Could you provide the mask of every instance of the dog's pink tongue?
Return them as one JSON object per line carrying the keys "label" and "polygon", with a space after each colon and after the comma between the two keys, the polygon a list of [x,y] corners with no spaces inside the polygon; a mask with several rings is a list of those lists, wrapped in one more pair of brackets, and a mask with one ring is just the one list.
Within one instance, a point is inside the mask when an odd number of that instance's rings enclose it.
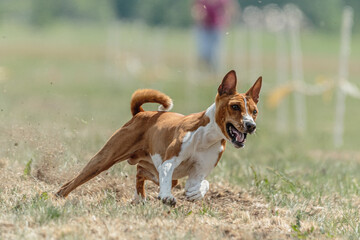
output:
{"label": "dog's pink tongue", "polygon": [[237,132],[236,133],[237,137],[236,135],[236,141],[239,142],[243,142],[244,138],[244,134]]}
{"label": "dog's pink tongue", "polygon": [[237,142],[241,142],[244,141],[244,134],[242,134],[242,133],[237,131],[233,131],[234,134],[235,132],[236,137],[237,138],[235,138]]}

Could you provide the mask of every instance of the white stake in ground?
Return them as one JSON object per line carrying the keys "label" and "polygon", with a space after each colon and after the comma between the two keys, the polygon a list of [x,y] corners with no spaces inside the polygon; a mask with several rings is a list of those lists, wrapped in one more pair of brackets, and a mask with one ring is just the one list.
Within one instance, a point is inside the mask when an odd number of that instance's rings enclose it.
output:
{"label": "white stake in ground", "polygon": [[340,147],[343,143],[344,122],[345,106],[345,102],[346,94],[341,87],[347,82],[348,78],[348,61],[350,53],[351,35],[351,31],[353,23],[353,9],[348,6],[344,8],[343,13],[341,33],[340,57],[339,62],[339,67],[337,91],[336,108],[335,115],[334,138],[334,143],[335,147]]}
{"label": "white stake in ground", "polygon": [[108,26],[107,34],[106,47],[106,58],[107,58],[105,71],[110,77],[117,80],[120,78],[120,80],[122,79],[119,74],[119,71],[117,67],[117,61],[119,60],[121,52],[120,47],[121,42],[120,35],[120,26],[119,22],[115,21]]}
{"label": "white stake in ground", "polygon": [[194,111],[193,106],[196,105],[197,101],[196,96],[197,98],[196,89],[197,89],[196,82],[199,78],[199,74],[197,66],[198,66],[197,61],[196,50],[194,44],[193,38],[195,29],[189,31],[187,44],[186,48],[187,54],[185,58],[184,57],[185,61],[184,67],[186,76],[186,84],[184,90],[185,90],[184,94],[187,102],[188,109],[187,109],[189,112]]}
{"label": "white stake in ground", "polygon": [[232,44],[233,44],[233,69],[237,69],[241,74],[237,77],[240,79],[248,79],[247,74],[247,70],[248,70],[246,58],[247,54],[247,43],[246,39],[247,33],[246,28],[244,28],[242,24],[238,27],[238,31],[234,31],[234,40]]}
{"label": "white stake in ground", "polygon": [[262,38],[262,34],[261,30],[263,21],[263,15],[262,10],[254,6],[249,6],[244,9],[243,19],[247,26],[249,34],[250,50],[250,62],[249,81],[253,81],[259,77],[262,73],[262,44],[261,40]]}
{"label": "white stake in ground", "polygon": [[[276,34],[277,56],[277,83],[279,87],[286,84],[288,77],[288,70],[286,44],[285,30],[286,26],[286,17],[282,10],[275,4],[269,4],[264,9],[265,19],[266,25],[269,31]],[[288,101],[285,97],[280,103],[277,109],[277,132],[286,132],[288,128]]]}
{"label": "white stake in ground", "polygon": [[295,111],[295,115],[296,131],[301,134],[306,130],[306,111],[305,96],[300,92],[295,90],[304,86],[303,66],[302,59],[302,54],[300,42],[300,28],[302,17],[302,13],[300,9],[296,6],[292,4],[288,4],[283,8],[287,16],[288,24],[288,29],[290,34],[291,54],[291,59],[292,79],[295,85],[294,97]]}

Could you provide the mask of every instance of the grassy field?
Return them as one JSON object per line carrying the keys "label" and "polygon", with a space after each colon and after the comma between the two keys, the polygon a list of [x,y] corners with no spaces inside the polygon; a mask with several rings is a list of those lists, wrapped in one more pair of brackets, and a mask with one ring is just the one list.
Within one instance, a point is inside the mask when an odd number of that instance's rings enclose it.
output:
{"label": "grassy field", "polygon": [[[131,94],[137,88],[153,88],[163,91],[174,99],[174,112],[188,113],[201,111],[212,104],[221,78],[198,73],[193,61],[194,51],[190,32],[185,30],[154,29],[138,24],[116,24],[108,27],[64,24],[41,30],[11,24],[0,26],[0,171],[0,239],[253,239],[277,239],[298,238],[321,239],[360,239],[360,197],[359,100],[347,98],[346,112],[345,145],[339,149],[334,149],[332,143],[332,131],[334,119],[334,93],[330,92],[325,96],[306,97],[308,128],[304,135],[295,134],[292,113],[290,130],[280,135],[275,130],[276,113],[266,105],[269,94],[276,86],[275,36],[263,33],[263,88],[257,134],[249,137],[246,148],[238,150],[229,145],[219,164],[209,177],[210,190],[203,201],[192,203],[186,202],[183,195],[184,181],[174,191],[179,203],[175,208],[164,206],[156,199],[158,187],[150,183],[146,186],[150,197],[146,204],[130,205],[134,189],[134,167],[122,163],[74,191],[67,199],[55,199],[52,194],[67,180],[76,174],[99,149],[111,134],[131,117],[129,105]],[[317,78],[337,79],[339,36],[307,31],[302,34],[305,79],[308,84],[315,84]],[[248,49],[239,39],[246,40],[246,31],[230,32],[225,39],[229,44],[224,70],[236,69],[239,76],[238,91],[245,91],[255,79],[249,79]],[[355,82],[360,78],[360,35],[355,35],[353,40],[350,64],[350,81]],[[147,109],[155,109],[150,104]]]}

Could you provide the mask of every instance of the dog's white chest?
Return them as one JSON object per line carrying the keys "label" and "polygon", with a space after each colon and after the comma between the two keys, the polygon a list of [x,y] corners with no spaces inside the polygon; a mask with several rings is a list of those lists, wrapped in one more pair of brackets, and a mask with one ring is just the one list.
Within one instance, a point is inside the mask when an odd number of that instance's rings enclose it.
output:
{"label": "dog's white chest", "polygon": [[211,170],[215,167],[220,155],[224,150],[220,142],[218,142],[206,149],[198,148],[193,148],[191,152],[187,152],[183,161],[176,167],[174,172],[173,179],[178,179],[186,176],[193,175],[201,175],[205,177],[209,174]]}

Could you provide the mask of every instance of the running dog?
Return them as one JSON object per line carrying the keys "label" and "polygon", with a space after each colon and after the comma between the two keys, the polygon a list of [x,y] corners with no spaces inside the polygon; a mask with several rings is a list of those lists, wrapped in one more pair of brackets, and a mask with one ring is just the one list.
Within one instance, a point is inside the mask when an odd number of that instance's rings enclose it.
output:
{"label": "running dog", "polygon": [[[215,102],[203,112],[196,113],[185,116],[178,113],[168,112],[173,106],[171,98],[159,91],[148,89],[136,90],[132,97],[131,104],[132,119],[114,133],[100,151],[96,154],[76,177],[62,186],[56,195],[61,197],[65,197],[76,188],[117,163],[125,160],[132,165],[137,165],[136,186],[134,202],[145,200],[145,181],[149,180],[159,185],[160,189],[158,197],[163,203],[174,206],[177,202],[170,190],[178,184],[178,179],[188,176],[185,186],[185,196],[191,201],[203,198],[209,188],[209,182],[205,179],[219,161],[225,149],[226,139],[237,148],[244,147],[247,135],[255,132],[256,128],[255,121],[258,115],[257,105],[263,77],[259,77],[252,87],[245,93],[238,93],[236,89],[237,82],[236,73],[232,70],[224,77],[216,95]],[[161,104],[158,111],[144,111],[142,105],[149,102]]]}

